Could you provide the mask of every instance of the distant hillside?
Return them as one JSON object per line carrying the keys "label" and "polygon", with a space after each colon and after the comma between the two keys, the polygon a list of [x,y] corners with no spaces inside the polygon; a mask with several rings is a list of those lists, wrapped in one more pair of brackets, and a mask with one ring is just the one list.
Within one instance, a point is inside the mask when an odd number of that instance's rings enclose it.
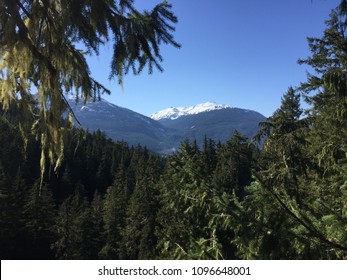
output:
{"label": "distant hillside", "polygon": [[132,145],[136,145],[140,144],[158,152],[167,148],[166,147],[164,141],[167,135],[174,133],[158,122],[153,120],[150,118],[125,108],[117,106],[103,99],[101,101],[89,102],[85,107],[82,101],[77,103],[73,99],[69,99],[69,102],[73,109],[78,119],[84,128],[92,131],[98,129],[106,133],[107,136],[115,140],[123,140]]}
{"label": "distant hillside", "polygon": [[258,124],[266,119],[264,116],[259,113],[254,111],[236,108],[227,108],[223,109],[210,111],[192,115],[183,116],[176,119],[163,119],[158,121],[165,127],[179,131],[183,139],[186,138],[191,139],[196,139],[198,144],[202,145],[205,135],[213,140],[224,142],[231,138],[231,137],[236,130],[249,138],[253,137],[259,129]]}
{"label": "distant hillside", "polygon": [[162,111],[161,116],[166,116],[165,118],[159,117],[159,111],[156,115],[158,120],[152,119],[128,109],[117,106],[103,99],[100,101],[90,102],[85,106],[82,101],[76,102],[73,97],[68,100],[83,128],[93,131],[98,129],[106,133],[107,136],[115,140],[123,140],[132,145],[136,145],[141,144],[156,152],[168,153],[177,149],[182,141],[187,138],[191,140],[196,139],[198,144],[202,145],[205,135],[217,141],[225,142],[230,139],[235,130],[251,138],[258,130],[258,123],[265,120],[264,116],[254,111],[235,108],[225,105],[219,105],[213,102],[209,102],[190,107],[184,107],[170,108]]}

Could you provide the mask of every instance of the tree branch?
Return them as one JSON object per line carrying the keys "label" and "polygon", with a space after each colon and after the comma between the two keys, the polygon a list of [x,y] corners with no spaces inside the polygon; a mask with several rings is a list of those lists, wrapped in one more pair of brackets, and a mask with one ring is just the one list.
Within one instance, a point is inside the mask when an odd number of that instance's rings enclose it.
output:
{"label": "tree branch", "polygon": [[16,2],[19,7],[21,8],[28,18],[32,20],[33,19],[31,15],[25,8],[19,0],[16,1]]}
{"label": "tree branch", "polygon": [[257,178],[261,184],[263,186],[274,196],[276,200],[285,211],[295,220],[303,226],[317,238],[323,242],[333,247],[334,248],[339,249],[345,251],[347,251],[347,247],[344,246],[331,241],[325,237],[322,233],[312,226],[311,226],[301,219],[292,211],[289,208],[276,193],[261,180]]}

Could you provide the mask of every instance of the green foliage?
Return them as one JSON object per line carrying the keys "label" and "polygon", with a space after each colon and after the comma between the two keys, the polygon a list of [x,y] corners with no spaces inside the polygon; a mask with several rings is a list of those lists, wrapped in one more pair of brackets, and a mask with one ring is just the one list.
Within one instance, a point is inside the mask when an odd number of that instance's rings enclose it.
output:
{"label": "green foliage", "polygon": [[0,254],[1,259],[9,258],[14,259],[20,259],[24,258],[25,253],[21,247],[25,243],[23,240],[24,224],[22,219],[23,205],[17,202],[25,200],[25,190],[22,178],[21,177],[19,172],[12,184],[0,162],[0,249],[1,247]]}
{"label": "green foliage", "polygon": [[[236,132],[232,139],[224,145],[220,145],[217,150],[213,142],[205,143],[202,153],[195,143],[191,144],[187,141],[183,142],[179,152],[169,160],[167,172],[162,178],[160,185],[161,194],[160,199],[161,207],[158,214],[159,227],[157,234],[159,238],[158,243],[162,258],[201,259],[214,259],[235,258],[234,247],[231,243],[234,233],[233,228],[237,219],[237,209],[238,201],[243,195],[243,188],[251,179],[247,177],[251,172],[253,146],[247,144],[246,139]],[[206,151],[209,146],[209,152]]]}
{"label": "green foliage", "polygon": [[55,214],[54,203],[51,191],[46,184],[41,189],[38,181],[36,184],[31,187],[25,201],[23,212],[23,218],[27,236],[28,242],[30,245],[29,249],[34,259],[35,257],[44,258],[52,258],[49,248],[54,239],[53,229]]}
{"label": "green foliage", "polygon": [[[111,92],[93,79],[86,61],[86,55],[98,55],[99,47],[107,42],[112,40],[114,52],[111,65],[110,78],[117,76],[121,84],[124,76],[131,70],[136,74],[140,73],[147,64],[151,73],[154,66],[162,71],[160,63],[163,59],[159,50],[160,43],[169,44],[179,48],[179,43],[174,41],[172,33],[177,19],[171,11],[171,6],[166,1],[155,6],[152,11],[139,12],[134,6],[132,1],[110,1],[106,0],[94,1],[77,0],[45,1],[22,0],[20,1],[2,1],[0,5],[0,53],[1,57],[0,66],[0,102],[3,109],[7,109],[15,102],[27,122],[19,125],[26,140],[31,132],[41,139],[42,148],[40,165],[41,169],[41,183],[46,169],[46,158],[58,169],[63,160],[64,136],[71,127],[74,114],[65,97],[66,93],[74,93],[77,99],[82,98],[86,102],[91,98],[100,98],[100,94]],[[37,96],[37,106],[33,99],[32,90]],[[62,119],[68,114],[68,122]],[[77,45],[82,46],[83,50],[78,49]]]}
{"label": "green foliage", "polygon": [[98,250],[96,250],[100,244],[99,239],[99,232],[100,226],[97,213],[90,207],[83,194],[83,186],[79,185],[74,195],[64,200],[59,209],[56,223],[54,229],[57,235],[55,242],[52,245],[58,259],[97,259]]}
{"label": "green foliage", "polygon": [[313,55],[306,60],[298,61],[313,67],[317,75],[308,74],[308,82],[302,84],[299,89],[312,107],[307,112],[306,119],[301,114],[299,95],[291,87],[283,97],[281,107],[264,123],[258,136],[266,136],[260,169],[256,176],[257,180],[248,188],[249,194],[243,201],[241,215],[245,218],[245,223],[241,223],[235,241],[238,247],[238,253],[241,258],[300,259],[341,259],[346,258],[347,247],[346,238],[346,213],[344,212],[346,191],[344,186],[346,181],[345,171],[346,167],[346,147],[345,143],[347,127],[345,86],[346,60],[346,1],[342,1],[340,7],[332,12],[322,39],[308,38],[309,44]]}
{"label": "green foliage", "polygon": [[120,249],[121,233],[125,226],[125,220],[126,208],[129,200],[130,192],[128,183],[127,172],[122,164],[119,170],[116,175],[116,178],[112,186],[107,189],[106,195],[104,201],[103,215],[104,227],[104,231],[106,242],[100,254],[102,258],[111,259],[120,259]]}

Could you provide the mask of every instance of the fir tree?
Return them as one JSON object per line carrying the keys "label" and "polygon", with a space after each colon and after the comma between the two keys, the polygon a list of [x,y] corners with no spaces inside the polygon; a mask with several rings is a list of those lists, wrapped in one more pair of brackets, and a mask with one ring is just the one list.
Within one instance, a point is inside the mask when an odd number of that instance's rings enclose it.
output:
{"label": "fir tree", "polygon": [[260,124],[262,128],[258,133],[258,137],[266,136],[264,146],[263,157],[266,161],[261,172],[264,178],[271,181],[271,185],[282,185],[291,197],[295,196],[297,203],[300,203],[300,194],[298,176],[306,174],[309,164],[309,159],[305,153],[307,141],[305,138],[309,127],[307,120],[301,118],[303,112],[300,106],[300,96],[291,86],[287,92],[283,95],[281,105],[267,121]]}
{"label": "fir tree", "polygon": [[52,194],[48,186],[44,184],[41,189],[38,181],[36,184],[32,186],[26,198],[23,213],[23,219],[25,224],[25,228],[28,240],[27,250],[28,252],[28,256],[33,259],[46,259],[53,258],[53,255],[50,249],[50,246],[54,239],[53,228],[55,216],[55,205],[53,201]]}
{"label": "fir tree", "polygon": [[216,168],[214,172],[214,183],[221,193],[226,192],[230,194],[234,192],[242,199],[243,193],[243,188],[251,183],[252,179],[251,171],[252,169],[252,158],[254,147],[248,142],[247,138],[243,136],[236,131],[230,140],[226,144],[221,146],[218,150],[218,160]]}
{"label": "fir tree", "polygon": [[56,241],[52,244],[52,248],[55,252],[58,259],[98,259],[96,247],[98,246],[98,236],[100,233],[96,232],[95,226],[98,226],[92,218],[91,220],[92,212],[90,207],[85,197],[82,184],[76,188],[75,194],[64,200],[59,209],[55,224],[53,229],[56,236]]}
{"label": "fir tree", "polygon": [[[206,153],[199,150],[195,143],[191,144],[185,140],[181,145],[180,151],[169,159],[167,172],[162,178],[160,185],[160,209],[158,213],[158,220],[159,226],[157,231],[158,239],[158,249],[162,258],[177,259],[216,259],[233,258],[234,254],[231,244],[231,233],[232,224],[228,218],[228,213],[233,207],[232,194],[226,192],[214,182],[211,174],[204,173],[204,168],[209,164],[210,158],[206,157]],[[222,145],[218,148],[222,150]],[[211,173],[216,174],[215,170]]]}
{"label": "fir tree", "polygon": [[347,249],[346,236],[345,190],[346,150],[346,79],[346,30],[347,2],[343,0],[338,8],[333,11],[322,38],[308,38],[312,54],[308,59],[298,61],[310,65],[315,71],[315,75],[309,73],[307,82],[303,83],[300,87],[311,107],[306,118],[301,118],[301,111],[299,105],[299,97],[291,87],[282,100],[281,106],[267,122],[262,124],[261,135],[266,135],[261,170],[256,176],[258,180],[249,187],[250,195],[245,199],[241,213],[245,221],[238,229],[235,243],[239,248],[239,254],[244,258],[305,258],[330,259],[345,258]]}
{"label": "fir tree", "polygon": [[155,234],[156,220],[156,216],[158,209],[158,192],[156,188],[156,183],[158,182],[160,174],[160,165],[158,162],[156,157],[148,155],[148,151],[144,150],[140,159],[136,164],[135,168],[136,172],[136,182],[134,190],[129,200],[126,213],[126,225],[122,233],[122,238],[121,247],[123,257],[129,259],[153,259],[157,257],[156,248],[157,240]]}
{"label": "fir tree", "polygon": [[121,241],[121,233],[125,226],[125,220],[126,210],[128,202],[130,195],[130,189],[128,185],[127,178],[127,174],[125,168],[121,165],[119,170],[116,175],[116,178],[113,184],[107,189],[104,201],[103,214],[104,229],[105,243],[100,253],[100,257],[104,259],[121,259],[120,245]]}
{"label": "fir tree", "polygon": [[2,259],[26,259],[32,257],[28,255],[27,244],[28,239],[26,234],[23,216],[23,203],[27,194],[27,190],[20,171],[18,171],[16,176],[10,180],[8,175],[0,163],[0,249],[1,247],[0,254]]}

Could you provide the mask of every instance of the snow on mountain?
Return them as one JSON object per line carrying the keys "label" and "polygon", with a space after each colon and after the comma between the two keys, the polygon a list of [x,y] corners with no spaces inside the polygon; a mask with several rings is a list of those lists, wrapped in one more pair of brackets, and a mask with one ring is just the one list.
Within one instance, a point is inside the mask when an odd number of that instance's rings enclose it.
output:
{"label": "snow on mountain", "polygon": [[249,110],[234,108],[227,105],[223,105],[212,102],[208,102],[188,107],[172,107],[154,114],[150,118],[125,108],[120,107],[103,99],[84,103],[82,98],[76,101],[76,97],[72,95],[66,95],[66,98],[83,128],[92,131],[100,130],[104,132],[107,136],[117,141],[124,141],[133,146],[140,144],[147,147],[152,151],[163,153],[171,153],[180,147],[181,142],[185,139],[196,140],[199,146],[203,145],[205,137],[211,138],[216,141],[226,142],[231,137],[235,130],[248,137],[252,137],[259,129],[258,124],[267,119],[259,113]]}
{"label": "snow on mountain", "polygon": [[96,99],[94,102],[93,99],[90,100],[85,104],[83,99],[81,97],[76,103],[76,96],[72,94],[70,94],[66,96],[66,98],[74,110],[82,111],[97,112],[101,112],[99,111],[106,113],[112,112],[113,109],[122,108],[118,106],[113,104],[102,98],[100,100]]}
{"label": "snow on mountain", "polygon": [[222,104],[218,104],[214,102],[207,102],[203,103],[188,107],[171,107],[158,112],[152,115],[151,114],[151,118],[155,120],[168,119],[174,120],[178,118],[183,116],[199,114],[199,113],[211,111],[224,109],[231,108],[233,108],[228,105]]}

